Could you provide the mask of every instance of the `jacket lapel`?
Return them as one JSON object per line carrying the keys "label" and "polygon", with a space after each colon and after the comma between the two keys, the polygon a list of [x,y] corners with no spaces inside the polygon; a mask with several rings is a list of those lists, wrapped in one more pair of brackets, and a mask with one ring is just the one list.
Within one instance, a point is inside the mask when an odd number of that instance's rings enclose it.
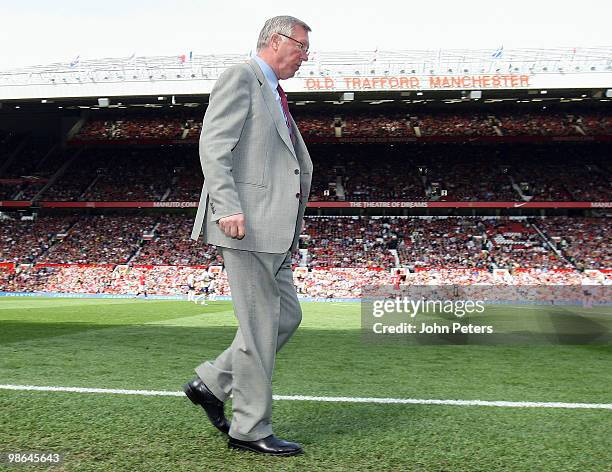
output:
{"label": "jacket lapel", "polygon": [[296,123],[291,115],[291,123],[296,142],[294,147],[297,159],[303,167],[301,168],[305,172],[312,172],[312,163],[306,146],[300,133]]}
{"label": "jacket lapel", "polygon": [[[259,66],[255,60],[252,59],[248,62],[253,70],[260,84],[260,88],[266,105],[279,134],[292,154],[297,160],[297,156],[293,145],[291,141],[288,128],[277,104],[272,91]],[[292,119],[292,125],[295,126],[295,125]]]}

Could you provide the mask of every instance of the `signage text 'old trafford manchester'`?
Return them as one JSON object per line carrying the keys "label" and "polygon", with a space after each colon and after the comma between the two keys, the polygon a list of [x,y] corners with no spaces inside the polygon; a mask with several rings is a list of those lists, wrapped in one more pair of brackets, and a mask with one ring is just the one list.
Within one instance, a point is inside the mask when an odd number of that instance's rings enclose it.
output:
{"label": "signage text 'old trafford manchester'", "polygon": [[303,80],[305,88],[309,90],[378,90],[443,89],[463,89],[476,88],[480,89],[501,88],[520,88],[529,86],[529,75],[505,74],[490,74],[492,75],[434,76],[383,76],[361,77],[340,77],[308,78]]}

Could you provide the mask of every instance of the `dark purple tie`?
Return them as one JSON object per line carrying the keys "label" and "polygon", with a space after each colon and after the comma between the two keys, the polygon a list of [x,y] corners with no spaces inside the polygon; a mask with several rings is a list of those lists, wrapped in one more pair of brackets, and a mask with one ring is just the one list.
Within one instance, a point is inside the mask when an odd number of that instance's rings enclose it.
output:
{"label": "dark purple tie", "polygon": [[281,104],[285,117],[285,121],[288,128],[289,134],[292,142],[295,146],[295,139],[292,131],[290,115],[286,95],[279,82],[277,89],[281,100]]}

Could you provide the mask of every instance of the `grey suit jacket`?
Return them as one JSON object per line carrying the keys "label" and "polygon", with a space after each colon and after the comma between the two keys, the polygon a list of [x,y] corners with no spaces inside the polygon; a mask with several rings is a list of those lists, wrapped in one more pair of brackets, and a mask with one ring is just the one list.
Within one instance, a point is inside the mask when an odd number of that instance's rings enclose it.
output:
{"label": "grey suit jacket", "polygon": [[[302,219],[310,191],[312,170],[312,162],[295,122],[291,118],[291,125],[297,144],[292,144],[287,126],[270,88],[257,62],[252,59],[246,63],[233,66],[222,73],[212,90],[203,123],[199,144],[200,159],[205,180],[191,236],[195,241],[201,236],[204,242],[224,247],[258,252],[281,253],[297,248]],[[246,236],[241,240],[226,237],[216,223],[221,217],[244,213],[246,224]]]}

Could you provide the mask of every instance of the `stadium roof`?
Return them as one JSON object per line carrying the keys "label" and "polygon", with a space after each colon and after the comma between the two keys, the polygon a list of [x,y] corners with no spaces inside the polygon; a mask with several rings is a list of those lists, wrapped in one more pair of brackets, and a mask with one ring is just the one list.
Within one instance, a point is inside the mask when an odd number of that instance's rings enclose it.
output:
{"label": "stadium roof", "polygon": [[[314,52],[295,77],[287,82],[286,90],[290,92],[371,90],[428,90],[439,87],[462,89],[515,88],[612,88],[612,47],[543,49],[502,49],[494,50],[416,50],[392,51]],[[222,71],[232,65],[248,60],[248,55],[232,55],[131,57],[88,60],[77,58],[71,62],[35,66],[0,72],[0,99],[44,98],[112,95],[117,96],[169,94],[207,94]],[[502,81],[493,82],[493,77],[504,77]],[[463,81],[455,80],[463,77],[469,78]]]}

